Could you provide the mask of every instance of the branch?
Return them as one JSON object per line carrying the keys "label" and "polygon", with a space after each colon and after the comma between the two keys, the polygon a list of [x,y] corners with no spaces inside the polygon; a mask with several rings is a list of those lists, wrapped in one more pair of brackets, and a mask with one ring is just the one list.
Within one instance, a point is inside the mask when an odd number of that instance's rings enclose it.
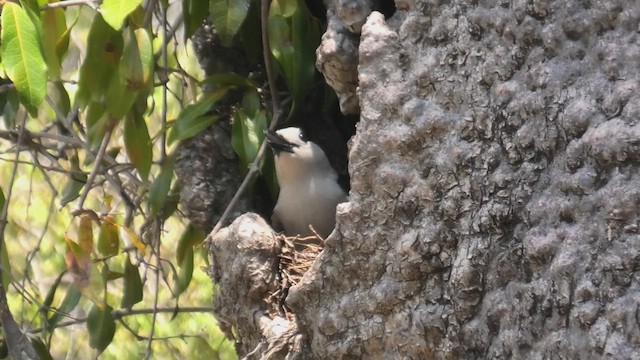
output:
{"label": "branch", "polygon": [[88,178],[83,192],[78,203],[77,210],[82,210],[85,201],[89,192],[92,188],[92,185],[101,167],[102,161],[106,152],[106,149],[111,137],[113,131],[113,127],[110,127],[106,132],[103,139],[97,154],[94,162],[94,166]]}
{"label": "branch", "polygon": [[[32,359],[38,359],[35,351],[32,345],[25,335],[21,331],[12,315],[8,306],[5,287],[1,280],[0,281],[0,322],[4,331],[9,352],[14,359],[21,359],[25,358]],[[18,167],[19,152],[16,152],[16,161],[13,165],[10,184],[5,199],[5,203],[0,216],[0,253],[4,245],[4,234],[7,224],[8,212]],[[25,129],[26,113],[22,119],[20,128]],[[24,131],[21,131],[18,136],[18,144],[22,141]],[[0,268],[0,280],[5,270]]]}
{"label": "branch", "polygon": [[[273,73],[272,58],[270,51],[268,32],[268,16],[269,0],[261,0],[261,26],[262,36],[263,56],[265,64],[272,103],[272,120],[269,127],[270,130],[274,130],[278,123],[279,118],[281,114],[281,107],[276,82],[275,74]],[[249,170],[243,181],[218,221],[209,235],[210,240],[218,232],[236,206],[241,197],[244,193],[253,179],[259,171],[259,164],[264,156],[267,146],[266,138],[262,143],[254,160],[249,166]]]}
{"label": "branch", "polygon": [[69,0],[53,3],[48,4],[41,7],[41,11],[51,10],[58,8],[64,8],[68,7],[85,5],[97,11],[99,10],[98,6],[94,1],[86,0]]}
{"label": "branch", "polygon": [[[162,308],[130,309],[112,310],[111,315],[116,321],[126,316],[145,315],[156,313],[172,313],[176,312],[175,306],[170,308]],[[185,307],[183,308],[179,308],[178,313],[210,313],[213,315],[214,307]],[[87,321],[88,317],[85,317],[59,323],[54,326],[53,329],[61,328],[83,323]],[[28,334],[36,334],[52,329],[43,327],[28,330]]]}

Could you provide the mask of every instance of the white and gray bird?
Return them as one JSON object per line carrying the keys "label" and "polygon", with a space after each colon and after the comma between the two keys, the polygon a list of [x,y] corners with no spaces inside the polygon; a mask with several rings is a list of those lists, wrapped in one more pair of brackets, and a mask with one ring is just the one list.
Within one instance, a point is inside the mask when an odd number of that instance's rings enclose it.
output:
{"label": "white and gray bird", "polygon": [[310,224],[319,235],[325,238],[332,232],[335,226],[336,205],[347,200],[347,194],[338,183],[338,175],[329,162],[323,150],[315,143],[307,140],[300,129],[295,127],[288,127],[275,132],[269,131],[265,132],[268,143],[274,152],[276,173],[280,189],[279,196],[272,217],[272,222],[276,230],[283,229],[285,234],[289,236],[307,236],[312,234],[309,228]]}

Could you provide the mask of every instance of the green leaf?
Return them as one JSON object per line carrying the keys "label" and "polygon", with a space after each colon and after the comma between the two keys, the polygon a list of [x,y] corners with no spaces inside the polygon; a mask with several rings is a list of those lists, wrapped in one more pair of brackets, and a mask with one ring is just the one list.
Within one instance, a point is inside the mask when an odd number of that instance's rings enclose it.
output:
{"label": "green leaf", "polygon": [[264,110],[259,111],[259,98],[256,105],[256,96],[255,91],[247,91],[243,99],[243,103],[249,111],[256,114],[252,116],[247,113],[244,108],[237,110],[234,114],[232,129],[232,146],[234,150],[240,158],[244,166],[245,172],[247,167],[255,158],[264,137],[263,133],[267,128],[267,118]]}
{"label": "green leaf", "polygon": [[116,73],[122,54],[124,45],[124,41],[121,33],[115,30],[108,25],[100,14],[95,14],[87,40],[87,53],[81,68],[79,77],[77,97],[76,99],[80,107],[84,108],[90,101],[101,102],[104,95]]}
{"label": "green leaf", "polygon": [[202,25],[204,20],[208,17],[209,13],[209,5],[207,1],[199,0],[182,0],[182,12],[184,20],[185,32],[185,40],[191,37]]}
{"label": "green leaf", "polygon": [[62,279],[62,278],[66,273],[66,271],[62,271],[58,276],[54,282],[51,286],[42,304],[42,309],[46,312],[44,313],[48,312],[52,304],[58,287]]}
{"label": "green leaf", "polygon": [[15,120],[19,106],[19,100],[17,92],[9,90],[4,94],[0,95],[0,101],[2,104],[1,108],[3,119],[4,126],[7,128],[15,128]]}
{"label": "green leaf", "polygon": [[104,0],[100,8],[105,21],[115,30],[119,30],[122,28],[125,18],[136,9],[136,7],[142,4],[142,0]]}
{"label": "green leaf", "polygon": [[119,66],[110,82],[106,95],[105,101],[107,110],[111,117],[115,119],[121,119],[128,113],[137,98],[138,91],[146,87],[145,75],[150,80],[151,68],[149,61],[152,57],[151,43],[147,33],[143,29],[138,32],[140,39],[140,45],[144,47],[145,58],[143,63],[136,34],[131,30],[124,32],[124,47]]}
{"label": "green leaf", "polygon": [[[43,36],[43,45],[46,62],[48,67],[49,73],[53,79],[59,79],[61,72],[61,66],[64,55],[68,49],[69,39],[69,33],[66,24],[65,14],[63,9],[59,8],[45,11],[42,14]],[[54,4],[58,0],[53,0],[49,2]]]}
{"label": "green leaf", "polygon": [[106,110],[104,105],[100,102],[91,101],[86,108],[86,113],[87,135],[89,147],[93,149],[97,148],[101,144],[102,140],[106,133],[108,122],[108,118],[106,115]]}
{"label": "green leaf", "polygon": [[270,49],[280,68],[285,78],[287,85],[293,96],[293,104],[290,116],[298,106],[302,103],[312,88],[315,76],[315,51],[320,41],[320,29],[318,24],[309,12],[302,0],[274,0],[271,4],[268,22],[268,30],[270,42]]}
{"label": "green leaf", "polygon": [[149,199],[151,207],[151,212],[152,216],[157,215],[164,206],[170,187],[173,174],[175,158],[170,155],[161,166],[160,172],[150,188],[149,193]]}
{"label": "green leaf", "polygon": [[53,359],[47,347],[41,339],[36,337],[31,337],[33,338],[30,338],[31,343],[35,351],[38,356],[39,360],[46,360]]}
{"label": "green leaf", "polygon": [[101,224],[98,238],[97,249],[100,254],[104,256],[113,256],[118,254],[119,246],[119,231],[114,219],[111,215],[107,215],[104,219]]}
{"label": "green leaf", "polygon": [[242,45],[248,60],[255,66],[262,63],[263,59],[262,50],[261,25],[261,6],[260,1],[252,1],[246,18],[239,32],[242,40]]}
{"label": "green leaf", "polygon": [[107,305],[102,309],[96,305],[94,305],[89,312],[87,322],[87,328],[89,332],[90,339],[90,346],[95,349],[97,349],[99,354],[103,352],[106,347],[111,343],[115,332],[115,322],[111,313],[112,309],[111,307]]}
{"label": "green leaf", "polygon": [[23,9],[15,3],[6,2],[2,8],[0,42],[0,52],[5,72],[15,85],[21,102],[33,117],[37,116],[37,108],[44,99],[46,92],[47,67],[40,47],[37,27]]}
{"label": "green leaf", "polygon": [[190,223],[187,227],[178,241],[176,252],[176,258],[178,266],[181,266],[188,249],[192,249],[203,242],[206,236],[204,232],[198,229]]}
{"label": "green leaf", "polygon": [[231,46],[234,38],[246,17],[249,9],[250,0],[210,0],[210,8],[211,18],[223,45],[226,46]]}
{"label": "green leaf", "polygon": [[131,263],[128,255],[125,260],[124,281],[124,293],[122,298],[121,307],[124,308],[129,308],[143,300],[143,286],[138,269],[136,266]]}
{"label": "green leaf", "polygon": [[191,281],[193,273],[194,265],[194,258],[193,247],[187,248],[187,249],[182,261],[182,265],[180,266],[177,283],[176,290],[173,297],[178,297],[187,288]]}
{"label": "green leaf", "polygon": [[65,186],[61,194],[60,206],[63,206],[70,202],[74,200],[78,197],[80,192],[86,183],[87,179],[87,175],[83,173],[79,166],[79,161],[77,155],[74,154],[70,157],[71,169],[70,169],[73,173],[68,176],[67,184]]}
{"label": "green leaf", "polygon": [[218,100],[224,96],[229,89],[226,87],[222,87],[209,94],[196,103],[186,106],[178,116],[174,123],[168,136],[167,143],[172,144],[173,142],[187,139],[196,135],[217,121],[219,117],[213,116],[204,116]]}
{"label": "green leaf", "polygon": [[66,318],[71,311],[76,307],[79,302],[81,295],[80,291],[74,284],[70,285],[64,298],[57,310],[52,316],[48,318],[47,323],[47,329],[53,329],[61,320]]}
{"label": "green leaf", "polygon": [[0,279],[5,288],[7,288],[11,282],[11,265],[9,256],[7,250],[7,246],[3,246],[0,250],[0,266],[3,266],[1,271],[2,275]]}
{"label": "green leaf", "polygon": [[126,151],[129,158],[137,170],[142,180],[147,182],[152,162],[152,144],[146,123],[143,117],[136,114],[130,114],[125,118],[124,129],[124,142]]}

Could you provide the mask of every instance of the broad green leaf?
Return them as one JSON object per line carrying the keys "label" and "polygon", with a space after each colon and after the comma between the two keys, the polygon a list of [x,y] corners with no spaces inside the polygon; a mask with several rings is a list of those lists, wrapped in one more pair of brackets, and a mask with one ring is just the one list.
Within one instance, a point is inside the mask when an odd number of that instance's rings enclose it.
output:
{"label": "broad green leaf", "polygon": [[248,60],[255,66],[263,63],[261,28],[261,6],[260,1],[252,1],[246,18],[239,32],[242,39],[242,45]]}
{"label": "broad green leaf", "polygon": [[77,155],[73,154],[70,158],[71,168],[69,169],[71,173],[68,176],[67,182],[61,194],[60,206],[63,206],[79,197],[80,192],[86,183],[87,179],[87,175],[83,173],[79,166],[79,161]]}
{"label": "broad green leaf", "polygon": [[164,207],[170,187],[173,176],[175,158],[170,155],[161,166],[160,172],[155,180],[152,184],[149,191],[149,198],[152,216],[158,215],[161,209]]}
{"label": "broad green leaf", "polygon": [[[5,288],[7,288],[11,282],[11,265],[9,256],[7,250],[7,246],[3,246],[0,250],[0,261],[1,271],[2,275],[0,279]],[[4,201],[4,195],[3,197],[3,203]]]}
{"label": "broad green leaf", "polygon": [[109,123],[105,107],[101,102],[92,101],[87,105],[85,119],[87,126],[87,139],[90,148],[95,149],[101,144],[102,140],[106,133],[107,127]]}
{"label": "broad green leaf", "polygon": [[39,360],[46,360],[53,359],[47,347],[41,339],[37,337],[31,337],[30,340],[33,347],[35,351],[38,356]]}
{"label": "broad green leaf", "polygon": [[189,247],[191,248],[187,248],[186,252],[182,260],[182,263],[180,267],[176,286],[176,290],[173,297],[178,297],[187,288],[191,281],[193,273],[194,265],[194,258],[193,247]]}
{"label": "broad green leaf", "polygon": [[190,223],[185,230],[178,241],[176,252],[176,258],[178,266],[182,266],[182,263],[186,254],[188,250],[200,244],[205,240],[206,234],[202,231],[198,229]]}
{"label": "broad green leaf", "polygon": [[[105,99],[107,111],[113,119],[121,119],[128,113],[137,98],[138,91],[145,87],[145,71],[143,68],[142,60],[138,46],[138,41],[133,31],[129,30],[124,32],[124,47],[119,66],[116,70],[113,77],[110,82]],[[146,33],[143,29],[140,32],[141,43],[145,48],[146,57],[151,51],[148,47],[151,43],[147,36],[145,41]],[[150,69],[147,69],[147,76],[150,77]],[[148,63],[149,58],[145,58],[145,63]]]}
{"label": "broad green leaf", "polygon": [[82,248],[83,254],[90,256],[93,250],[93,226],[91,218],[87,215],[81,215],[79,220],[78,237],[80,247]]}
{"label": "broad green leaf", "polygon": [[[69,40],[69,33],[66,24],[65,14],[63,9],[59,8],[45,11],[42,13],[43,39],[43,44],[44,52],[50,76],[54,79],[59,79],[61,72],[61,66],[64,54],[68,48]],[[58,0],[51,0],[50,3],[54,3]]]}
{"label": "broad green leaf", "polygon": [[124,292],[121,303],[121,308],[129,308],[143,300],[143,285],[140,276],[139,271],[137,267],[131,263],[128,255],[125,259],[124,282]]}
{"label": "broad green leaf", "polygon": [[278,63],[279,67],[285,78],[287,85],[293,96],[293,104],[290,116],[297,107],[302,103],[312,88],[315,75],[315,51],[320,39],[320,27],[310,14],[302,0],[274,0],[271,4],[269,13],[268,28],[271,52]]}
{"label": "broad green leaf", "polygon": [[290,17],[294,16],[295,12],[299,10],[299,4],[298,0],[273,0],[271,3],[271,7],[270,12],[273,11],[281,16],[286,17]]}
{"label": "broad green leaf", "polygon": [[19,106],[19,100],[18,95],[16,91],[8,91],[4,94],[0,95],[0,102],[2,105],[0,109],[2,111],[3,121],[5,128],[15,128],[15,120]]}
{"label": "broad green leaf", "polygon": [[182,0],[182,13],[184,21],[185,31],[185,40],[191,37],[202,25],[204,20],[208,17],[209,13],[209,4],[207,1],[199,0]]}
{"label": "broad green leaf", "polygon": [[105,21],[115,30],[119,30],[122,28],[125,18],[136,9],[136,7],[142,4],[142,0],[104,0],[100,8]]}
{"label": "broad green leaf", "polygon": [[65,240],[68,246],[65,258],[67,264],[67,268],[72,275],[74,280],[74,284],[79,288],[83,296],[90,300],[100,307],[104,306],[105,294],[105,290],[106,282],[98,269],[96,264],[92,263],[90,256],[86,251],[83,245],[77,243],[65,234]]}
{"label": "broad green leaf", "polygon": [[178,116],[173,125],[167,139],[167,144],[172,144],[173,142],[187,139],[196,135],[217,121],[219,117],[213,116],[202,116],[208,112],[217,101],[225,95],[228,90],[228,87],[222,87],[209,94],[196,103],[186,106]]}
{"label": "broad green leaf", "polygon": [[254,160],[264,137],[263,133],[267,128],[267,119],[264,110],[259,111],[259,107],[256,107],[255,100],[256,93],[252,91],[247,91],[243,100],[243,104],[248,107],[249,111],[253,112],[255,116],[251,116],[243,109],[238,109],[234,115],[232,127],[232,146],[240,158],[244,166],[245,172],[247,166]]}
{"label": "broad green leaf", "polygon": [[151,84],[154,72],[154,57],[152,39],[148,29],[136,29],[134,32],[138,50],[140,65],[142,69],[142,82],[140,89]]}
{"label": "broad green leaf", "polygon": [[15,85],[21,102],[33,117],[37,116],[37,107],[43,102],[46,92],[46,64],[40,47],[37,29],[39,25],[35,25],[25,11],[19,5],[6,1],[2,9],[0,40],[0,52],[5,72]]}
{"label": "broad green leaf", "polygon": [[147,182],[152,162],[152,145],[151,140],[146,123],[143,117],[136,114],[130,114],[125,118],[124,129],[124,142],[126,151],[129,158],[137,170],[142,180]]}
{"label": "broad green leaf", "polygon": [[114,77],[122,55],[124,45],[124,41],[121,33],[113,29],[105,22],[100,14],[95,14],[87,40],[87,53],[80,71],[76,101],[81,108],[84,108],[90,101],[101,102]]}
{"label": "broad green leaf", "polygon": [[210,11],[212,21],[216,29],[221,41],[224,46],[231,46],[235,36],[246,17],[249,9],[250,0],[210,0]]}
{"label": "broad green leaf", "polygon": [[94,305],[89,312],[87,322],[87,328],[89,332],[90,340],[90,346],[98,351],[99,354],[103,352],[106,347],[111,343],[115,332],[115,321],[112,315],[112,308],[108,305],[103,308]]}
{"label": "broad green leaf", "polygon": [[242,104],[242,109],[249,117],[253,117],[257,116],[261,108],[261,101],[260,97],[256,91],[246,91],[243,97]]}
{"label": "broad green leaf", "polygon": [[52,316],[48,318],[47,323],[47,328],[52,329],[62,320],[66,318],[69,313],[76,307],[79,302],[81,295],[80,290],[72,283],[67,290],[65,297],[61,303],[58,307],[56,312]]}
{"label": "broad green leaf", "polygon": [[114,218],[110,215],[106,215],[101,224],[100,229],[98,240],[97,249],[100,254],[104,256],[113,256],[118,254],[119,246],[119,232]]}
{"label": "broad green leaf", "polygon": [[0,209],[3,209],[5,205],[6,199],[3,191],[1,187],[0,190]]}
{"label": "broad green leaf", "polygon": [[47,314],[53,302],[55,295],[55,294],[62,279],[62,278],[66,273],[66,271],[62,271],[58,276],[54,282],[49,289],[49,290],[45,298],[42,303],[42,309],[45,313],[45,315]]}
{"label": "broad green leaf", "polygon": [[[58,81],[53,82],[48,82],[48,89],[47,93],[57,109],[59,109],[62,114],[67,114],[71,111],[70,99],[67,91],[63,84]],[[56,118],[55,111],[51,107],[50,114],[51,118]]]}

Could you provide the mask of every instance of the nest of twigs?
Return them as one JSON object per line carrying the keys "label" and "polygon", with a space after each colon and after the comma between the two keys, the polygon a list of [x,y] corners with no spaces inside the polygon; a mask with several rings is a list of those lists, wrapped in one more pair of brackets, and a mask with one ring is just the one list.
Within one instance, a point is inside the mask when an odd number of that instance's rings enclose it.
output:
{"label": "nest of twigs", "polygon": [[323,241],[319,236],[297,237],[299,236],[289,237],[282,235],[277,235],[276,238],[280,245],[279,263],[277,276],[278,284],[278,289],[270,296],[269,301],[274,312],[279,315],[291,319],[293,313],[285,306],[285,300],[291,287],[299,283],[301,279],[309,269],[323,249]]}

